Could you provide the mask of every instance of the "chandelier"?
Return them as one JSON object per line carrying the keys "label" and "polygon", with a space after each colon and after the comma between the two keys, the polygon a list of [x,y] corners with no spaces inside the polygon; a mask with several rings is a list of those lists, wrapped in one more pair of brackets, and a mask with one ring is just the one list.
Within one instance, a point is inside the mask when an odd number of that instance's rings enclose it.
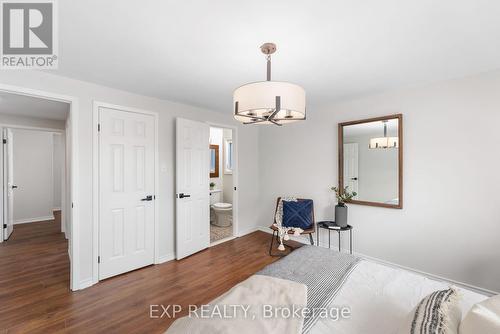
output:
{"label": "chandelier", "polygon": [[398,148],[399,146],[399,141],[398,137],[388,137],[387,134],[387,120],[383,120],[385,121],[382,121],[384,129],[384,136],[382,137],[371,138],[370,140],[369,147],[371,149],[379,149],[394,148]]}
{"label": "chandelier", "polygon": [[276,52],[276,45],[273,43],[265,43],[260,47],[262,52],[266,55],[267,65],[267,80],[256,82],[246,84],[237,88],[233,93],[234,113],[234,118],[244,124],[273,124],[279,126],[289,123],[306,119],[306,101],[304,89],[298,85],[286,82],[275,81],[271,81],[271,55]]}

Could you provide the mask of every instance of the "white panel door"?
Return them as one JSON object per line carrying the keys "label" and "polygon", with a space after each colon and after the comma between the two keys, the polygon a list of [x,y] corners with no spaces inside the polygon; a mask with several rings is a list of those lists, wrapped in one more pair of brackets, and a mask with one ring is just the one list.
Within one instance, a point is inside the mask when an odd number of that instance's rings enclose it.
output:
{"label": "white panel door", "polygon": [[4,145],[4,182],[7,186],[5,193],[4,191],[5,196],[4,205],[4,219],[6,226],[4,229],[4,233],[3,237],[5,241],[9,238],[13,231],[13,224],[14,220],[13,215],[14,191],[17,187],[14,183],[13,153],[13,135],[11,129],[4,129],[4,139],[6,140],[6,144]]}
{"label": "white panel door", "polygon": [[199,122],[177,118],[176,127],[176,239],[176,258],[181,259],[209,247],[210,242],[209,191],[209,172],[210,168],[209,151],[209,125]]}
{"label": "white panel door", "polygon": [[344,187],[346,186],[350,187],[347,189],[351,192],[358,192],[358,163],[359,165],[358,158],[358,143],[349,143],[344,145],[344,160],[343,158],[344,164]]}
{"label": "white panel door", "polygon": [[99,112],[100,131],[99,136],[99,253],[100,258],[99,269],[99,279],[103,279],[152,264],[154,260],[154,237],[155,155],[155,121],[154,116],[100,107]]}

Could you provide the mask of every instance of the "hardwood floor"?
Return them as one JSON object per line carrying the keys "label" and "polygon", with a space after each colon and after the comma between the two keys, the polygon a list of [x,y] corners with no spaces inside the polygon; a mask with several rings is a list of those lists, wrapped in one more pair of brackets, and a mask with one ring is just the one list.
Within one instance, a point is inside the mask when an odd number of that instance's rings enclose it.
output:
{"label": "hardwood floor", "polygon": [[180,316],[186,314],[186,307],[191,304],[201,305],[208,302],[278,258],[268,256],[270,235],[263,232],[256,232],[210,248],[180,261],[172,261],[159,265],[152,266],[105,280],[85,290],[74,292],[69,292],[69,262],[67,252],[67,242],[59,231],[59,221],[16,225],[10,240],[0,244],[0,333],[163,333],[173,320],[168,318],[150,319],[149,314],[150,304],[166,305],[179,304],[185,310]]}

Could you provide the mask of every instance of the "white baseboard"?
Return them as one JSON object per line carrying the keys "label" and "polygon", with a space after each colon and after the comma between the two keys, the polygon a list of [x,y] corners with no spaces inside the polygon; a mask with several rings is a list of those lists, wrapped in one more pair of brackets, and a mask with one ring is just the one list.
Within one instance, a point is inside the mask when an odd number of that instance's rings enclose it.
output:
{"label": "white baseboard", "polygon": [[34,218],[22,219],[14,221],[14,224],[21,224],[37,222],[52,220],[53,220],[56,218],[52,215],[49,216],[35,217]]}
{"label": "white baseboard", "polygon": [[248,229],[247,229],[243,231],[239,231],[238,235],[237,236],[237,237],[241,237],[254,232],[260,230],[261,227],[259,226],[255,227],[252,228]]}
{"label": "white baseboard", "polygon": [[[370,261],[375,262],[391,267],[415,273],[426,277],[430,279],[448,283],[485,295],[490,296],[496,295],[500,293],[498,292],[483,288],[473,285],[437,275],[409,267],[404,266],[384,260],[366,255],[365,254],[353,251],[353,254],[360,257]],[[290,239],[301,243],[309,245],[309,240],[304,237],[298,237],[290,236]],[[272,234],[272,230],[267,227],[262,227],[262,226],[257,229],[270,234]],[[343,252],[349,252],[349,249],[342,249]]]}
{"label": "white baseboard", "polygon": [[88,279],[81,280],[79,286],[79,290],[87,288],[93,285],[94,283],[92,278],[86,278]]}
{"label": "white baseboard", "polygon": [[175,259],[175,254],[173,253],[167,253],[169,254],[161,255],[160,255],[155,263],[155,264],[159,264],[167,262]]}

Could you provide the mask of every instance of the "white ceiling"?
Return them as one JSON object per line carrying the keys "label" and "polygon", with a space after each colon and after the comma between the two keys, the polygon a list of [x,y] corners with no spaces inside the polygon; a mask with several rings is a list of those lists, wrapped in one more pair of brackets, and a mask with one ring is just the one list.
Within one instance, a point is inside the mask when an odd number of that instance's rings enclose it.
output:
{"label": "white ceiling", "polygon": [[273,59],[273,79],[298,83],[306,89],[309,105],[316,105],[402,86],[459,77],[500,68],[500,0],[421,0],[335,1],[313,0],[304,1],[274,0],[161,1],[156,0],[59,1],[60,60],[58,74],[98,83],[147,95],[206,107],[223,112],[232,112],[232,90],[244,83],[265,79],[265,60],[258,47],[265,41],[277,42],[278,50]]}
{"label": "white ceiling", "polygon": [[2,92],[0,90],[0,113],[3,114],[28,117],[53,120],[65,120],[69,111],[69,104],[61,102],[53,101],[32,97],[21,95]]}

